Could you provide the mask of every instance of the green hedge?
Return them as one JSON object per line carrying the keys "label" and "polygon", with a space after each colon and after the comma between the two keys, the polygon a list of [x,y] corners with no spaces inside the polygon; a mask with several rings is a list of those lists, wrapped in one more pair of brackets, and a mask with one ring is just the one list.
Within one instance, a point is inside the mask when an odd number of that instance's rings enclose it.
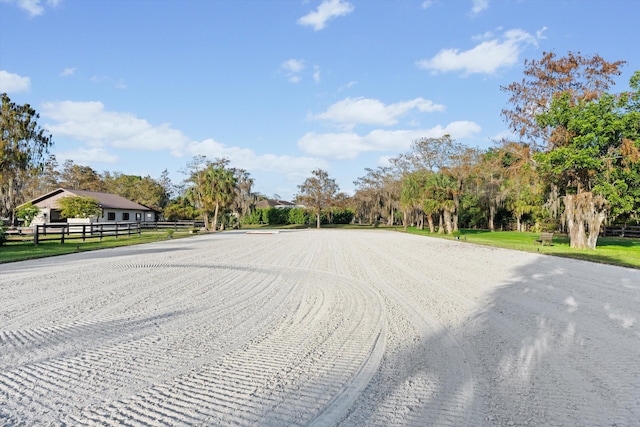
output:
{"label": "green hedge", "polygon": [[[283,225],[291,224],[300,225],[315,223],[315,217],[306,210],[302,208],[262,208],[255,210],[244,218],[243,223],[248,224]],[[353,211],[349,209],[334,209],[329,212],[323,211],[321,215],[321,222],[324,224],[347,224],[351,223],[355,215]]]}

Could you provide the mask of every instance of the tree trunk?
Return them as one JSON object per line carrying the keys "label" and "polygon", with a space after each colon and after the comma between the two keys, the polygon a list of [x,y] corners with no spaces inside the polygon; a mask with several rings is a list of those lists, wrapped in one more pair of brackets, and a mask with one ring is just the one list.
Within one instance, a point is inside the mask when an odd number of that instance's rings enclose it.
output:
{"label": "tree trunk", "polygon": [[219,206],[219,202],[216,202],[214,213],[214,216],[212,226],[213,231],[215,232],[217,231],[218,219]]}
{"label": "tree trunk", "polygon": [[601,196],[591,197],[590,203],[591,207],[591,215],[587,218],[588,234],[587,244],[590,249],[596,249],[597,241],[602,223],[603,223],[606,218],[606,201]]}
{"label": "tree trunk", "polygon": [[438,230],[438,234],[444,234],[445,230],[444,229],[444,223],[443,214],[444,213],[440,212],[439,217],[439,223]]}
{"label": "tree trunk", "polygon": [[403,221],[403,227],[405,232],[407,231],[408,223],[408,214],[406,209],[404,210]]}
{"label": "tree trunk", "polygon": [[435,233],[435,228],[432,214],[428,214],[427,217],[427,219],[429,227],[431,233]]}
{"label": "tree trunk", "polygon": [[316,216],[317,221],[315,222],[317,223],[316,228],[319,229],[320,229],[320,221],[321,223],[320,216],[320,210],[318,210]]}
{"label": "tree trunk", "polygon": [[[455,208],[452,214],[452,223],[453,231],[458,231],[458,219],[459,213],[460,197],[458,194],[454,194],[453,197],[454,204]],[[461,182],[459,185],[460,189],[462,187]]]}
{"label": "tree trunk", "polygon": [[[606,200],[600,196],[595,196],[590,192],[583,192],[576,194],[569,194],[564,197],[566,223],[570,241],[570,247],[578,249],[596,249],[597,240],[602,222],[606,217]],[[587,237],[587,229],[589,233]]]}
{"label": "tree trunk", "polygon": [[494,219],[495,217],[496,209],[494,204],[493,203],[489,203],[489,212],[488,227],[491,232],[495,231]]}
{"label": "tree trunk", "polygon": [[444,209],[444,214],[443,212],[444,220],[444,224],[446,229],[446,233],[448,234],[452,234],[453,232],[452,217],[452,212],[447,209]]}
{"label": "tree trunk", "polygon": [[516,215],[517,226],[516,227],[518,232],[522,232],[521,216],[520,215]]}

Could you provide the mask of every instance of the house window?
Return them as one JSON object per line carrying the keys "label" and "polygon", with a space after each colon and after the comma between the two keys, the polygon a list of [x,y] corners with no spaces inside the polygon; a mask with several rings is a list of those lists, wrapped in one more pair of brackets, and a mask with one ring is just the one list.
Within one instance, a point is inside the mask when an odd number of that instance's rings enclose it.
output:
{"label": "house window", "polygon": [[130,214],[127,212],[123,212],[122,215],[122,220],[124,221],[128,221],[130,217]]}
{"label": "house window", "polygon": [[116,216],[115,212],[108,212],[107,215],[107,220],[111,221],[115,221],[116,217]]}
{"label": "house window", "polygon": [[141,221],[142,218],[142,214],[140,213],[136,213],[136,221]]}

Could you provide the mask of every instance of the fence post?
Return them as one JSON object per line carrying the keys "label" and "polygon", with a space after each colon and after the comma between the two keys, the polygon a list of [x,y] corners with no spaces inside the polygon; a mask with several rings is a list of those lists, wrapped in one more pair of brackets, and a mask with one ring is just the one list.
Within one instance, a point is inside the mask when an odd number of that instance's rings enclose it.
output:
{"label": "fence post", "polygon": [[69,226],[62,226],[61,230],[60,228],[61,234],[61,244],[64,244],[65,228]]}
{"label": "fence post", "polygon": [[83,224],[82,227],[82,241],[85,242],[86,232],[86,224]]}
{"label": "fence post", "polygon": [[99,238],[101,242],[103,238],[103,230],[104,224],[100,224],[99,227]]}
{"label": "fence post", "polygon": [[38,244],[38,231],[40,226],[37,224],[36,224],[34,232],[34,246],[37,246]]}

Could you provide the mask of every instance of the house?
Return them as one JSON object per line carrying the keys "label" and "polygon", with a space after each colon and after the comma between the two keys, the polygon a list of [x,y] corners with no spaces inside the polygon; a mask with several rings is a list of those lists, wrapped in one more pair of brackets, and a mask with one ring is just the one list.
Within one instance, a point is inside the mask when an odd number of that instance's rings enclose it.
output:
{"label": "house", "polygon": [[282,200],[264,199],[259,201],[255,204],[255,208],[259,209],[274,208],[290,208],[299,207],[294,203]]}
{"label": "house", "polygon": [[125,198],[114,194],[80,190],[59,188],[55,190],[30,201],[31,204],[40,208],[40,214],[34,219],[33,223],[37,224],[57,222],[66,222],[66,219],[62,218],[60,213],[60,209],[57,203],[61,198],[73,196],[91,197],[97,200],[102,210],[101,216],[92,221],[101,223],[110,222],[132,222],[157,221],[157,213],[153,210],[143,205],[136,203]]}

